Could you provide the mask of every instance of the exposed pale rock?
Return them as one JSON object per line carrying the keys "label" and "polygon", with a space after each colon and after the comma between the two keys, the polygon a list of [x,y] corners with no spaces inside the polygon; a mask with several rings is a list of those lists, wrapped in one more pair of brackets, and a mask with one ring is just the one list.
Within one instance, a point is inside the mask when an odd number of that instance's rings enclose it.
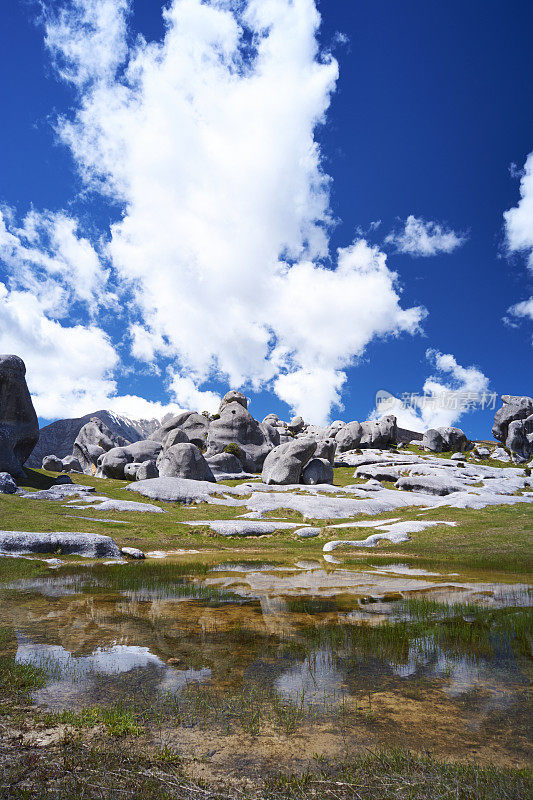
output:
{"label": "exposed pale rock", "polygon": [[9,554],[44,553],[56,553],[59,549],[62,554],[78,555],[89,558],[113,558],[120,557],[120,549],[111,537],[92,533],[55,532],[49,533],[41,533],[17,531],[0,531],[0,553]]}
{"label": "exposed pale rock", "polygon": [[114,433],[99,419],[94,417],[80,429],[73,446],[73,456],[77,458],[84,472],[87,474],[95,473],[97,468],[98,460],[103,454],[115,448],[127,446],[130,442],[123,437]]}
{"label": "exposed pale rock", "polygon": [[248,401],[244,394],[234,390],[229,390],[224,396],[221,401],[219,408],[220,415],[229,404],[234,402],[238,403],[245,409],[247,409]]}
{"label": "exposed pale rock", "polygon": [[269,453],[264,462],[261,479],[264,484],[298,484],[304,466],[313,455],[316,449],[316,442],[311,438],[305,437],[296,439],[283,445],[277,447]]}
{"label": "exposed pale rock", "polygon": [[239,446],[242,452],[241,460],[246,471],[255,472],[260,470],[268,453],[279,444],[279,434],[277,429],[270,425],[257,422],[242,405],[236,402],[231,402],[223,409],[219,419],[213,421],[210,426],[207,441],[207,456],[210,457],[222,452],[227,445],[235,443]]}
{"label": "exposed pale rock", "polygon": [[315,458],[325,459],[333,465],[335,460],[335,456],[337,444],[334,438],[325,438],[317,441],[317,446],[314,455]]}
{"label": "exposed pale rock", "polygon": [[243,473],[243,465],[239,458],[231,453],[223,452],[215,455],[207,457],[206,461],[216,478],[218,474],[239,475]]}
{"label": "exposed pale rock", "polygon": [[464,486],[460,483],[447,480],[443,477],[421,476],[412,476],[401,477],[396,481],[395,486],[399,489],[410,491],[420,491],[429,494],[442,496],[457,492],[464,491]]}
{"label": "exposed pale rock", "polygon": [[238,536],[242,537],[253,536],[259,536],[273,533],[280,530],[286,530],[299,527],[300,523],[293,523],[278,521],[236,520],[215,520],[199,521],[195,520],[183,524],[194,526],[208,527],[220,535],[225,536]]}
{"label": "exposed pale rock", "polygon": [[39,438],[39,430],[37,418],[25,378],[26,370],[24,362],[17,355],[0,355],[0,471],[7,472],[14,478],[24,477],[23,466],[31,454]]}
{"label": "exposed pale rock", "polygon": [[496,411],[492,433],[495,438],[503,444],[507,444],[508,429],[511,422],[519,420],[523,420],[533,414],[533,398],[526,396],[519,396],[503,395],[501,398],[503,405],[500,409]]}
{"label": "exposed pale rock", "polygon": [[190,443],[180,443],[162,451],[157,461],[157,468],[161,477],[177,477],[201,481],[210,481],[214,482],[215,478],[206,460],[197,447]]}
{"label": "exposed pale rock", "polygon": [[45,457],[42,462],[42,468],[49,471],[61,472],[63,468],[63,464],[61,460],[56,456],[52,454]]}
{"label": "exposed pale rock", "polygon": [[17,492],[18,488],[13,478],[9,473],[5,472],[0,472],[0,494],[14,494]]}
{"label": "exposed pale rock", "polygon": [[450,451],[457,452],[463,452],[472,448],[472,444],[461,429],[454,427],[438,427],[440,428],[430,429],[425,432],[423,438],[423,446],[428,450],[434,452],[446,452]]}
{"label": "exposed pale rock", "polygon": [[143,551],[137,548],[131,547],[122,547],[120,550],[121,554],[133,559],[138,559],[140,560],[145,559],[145,555]]}
{"label": "exposed pale rock", "polygon": [[325,459],[313,456],[307,463],[302,470],[300,480],[303,485],[333,484],[334,476],[333,467],[330,461]]}

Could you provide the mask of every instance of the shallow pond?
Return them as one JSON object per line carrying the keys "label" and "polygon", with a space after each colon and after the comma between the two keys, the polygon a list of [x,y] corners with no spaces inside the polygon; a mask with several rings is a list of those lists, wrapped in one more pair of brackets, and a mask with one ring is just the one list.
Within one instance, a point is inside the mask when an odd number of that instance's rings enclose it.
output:
{"label": "shallow pond", "polygon": [[0,624],[13,632],[4,647],[18,660],[43,668],[47,683],[33,695],[36,702],[55,710],[74,709],[96,704],[128,704],[161,724],[205,729],[215,726],[227,733],[241,729],[254,736],[275,728],[285,736],[299,736],[302,752],[339,751],[353,746],[402,745],[438,754],[523,765],[529,761],[532,660],[532,590],[523,582],[491,583],[483,575],[431,572],[396,563],[354,567],[320,560],[277,563],[197,561],[179,558],[115,565],[64,565],[44,577],[14,581],[0,588]]}

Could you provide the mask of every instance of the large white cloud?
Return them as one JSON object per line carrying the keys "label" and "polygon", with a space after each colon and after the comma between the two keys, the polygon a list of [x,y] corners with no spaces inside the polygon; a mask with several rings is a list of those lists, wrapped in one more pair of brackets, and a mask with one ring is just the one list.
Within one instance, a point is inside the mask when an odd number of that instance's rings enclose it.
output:
{"label": "large white cloud", "polygon": [[458,233],[447,227],[433,221],[426,221],[413,215],[409,215],[401,229],[395,230],[388,234],[384,241],[388,244],[394,245],[397,252],[411,255],[417,257],[424,257],[436,255],[440,253],[450,253],[466,242],[466,234]]}
{"label": "large white cloud", "polygon": [[[507,248],[509,253],[521,253],[526,256],[529,271],[533,272],[533,151],[527,158],[524,166],[520,183],[520,199],[517,205],[503,213]],[[533,297],[515,304],[508,309],[507,321],[513,318],[527,318],[533,320]]]}
{"label": "large white cloud", "polygon": [[415,431],[422,432],[430,428],[455,425],[464,415],[475,408],[492,406],[496,397],[489,391],[489,380],[478,368],[471,366],[466,368],[460,365],[452,354],[443,354],[431,349],[426,351],[426,356],[438,373],[427,378],[420,392],[414,392],[400,398],[395,397],[386,392],[382,392],[382,399],[370,417],[376,419],[385,414],[396,414],[399,426]]}
{"label": "large white cloud", "polygon": [[164,11],[166,31],[161,42],[127,44],[127,0],[71,0],[59,7],[53,3],[46,24],[46,40],[63,77],[78,87],[78,106],[72,116],[59,121],[59,130],[88,184],[123,204],[123,217],[111,229],[107,254],[120,284],[133,292],[135,304],[130,329],[134,357],[154,362],[160,354],[172,358],[179,388],[188,395],[213,374],[234,386],[269,387],[311,421],[324,422],[333,404],[339,404],[345,369],[375,337],[415,332],[425,312],[419,308],[401,309],[395,273],[387,267],[384,255],[361,240],[340,251],[335,265],[328,263],[329,179],[324,172],[314,130],[323,122],[338,75],[337,61],[319,51],[316,38],[320,19],[313,0],[207,0],[173,0]]}

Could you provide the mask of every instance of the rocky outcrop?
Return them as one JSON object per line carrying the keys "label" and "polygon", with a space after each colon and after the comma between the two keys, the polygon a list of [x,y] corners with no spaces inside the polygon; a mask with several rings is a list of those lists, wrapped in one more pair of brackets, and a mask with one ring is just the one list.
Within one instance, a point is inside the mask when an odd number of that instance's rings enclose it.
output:
{"label": "rocky outcrop", "polygon": [[236,402],[240,404],[243,408],[247,409],[248,405],[247,398],[243,394],[239,392],[234,390],[230,390],[223,397],[219,407],[219,414],[221,414],[227,406],[231,403]]}
{"label": "rocky outcrop", "polygon": [[162,443],[149,439],[136,442],[126,446],[113,448],[107,452],[99,456],[97,463],[97,469],[96,476],[101,477],[122,479],[126,478],[125,471],[126,464],[136,462],[140,464],[150,461],[155,463],[158,456],[162,448]]}
{"label": "rocky outcrop", "polygon": [[262,482],[266,484],[287,485],[300,483],[301,474],[304,467],[314,454],[317,445],[314,439],[310,437],[302,437],[274,448],[267,456],[264,462],[261,478]]}
{"label": "rocky outcrop", "polygon": [[26,370],[24,362],[17,355],[0,355],[0,471],[7,472],[15,478],[24,475],[23,466],[31,454],[39,438],[39,430],[37,417],[25,379]]}
{"label": "rocky outcrop", "polygon": [[227,452],[223,452],[206,458],[206,461],[215,476],[222,475],[238,475],[244,472],[242,463],[236,455]]}
{"label": "rocky outcrop", "polygon": [[197,447],[191,443],[179,443],[162,451],[157,461],[157,467],[160,477],[174,477],[183,478],[200,481],[206,481],[215,482],[215,478],[207,462]]}
{"label": "rocky outcrop", "polygon": [[80,429],[73,446],[73,454],[78,460],[83,470],[87,474],[92,474],[96,472],[99,458],[105,453],[117,447],[126,447],[130,442],[120,435],[116,434],[103,423],[100,418],[93,418]]}
{"label": "rocky outcrop", "polygon": [[526,396],[520,396],[502,395],[503,406],[496,412],[492,432],[493,436],[505,446],[513,455],[516,461],[523,463],[533,457],[533,398]]}
{"label": "rocky outcrop", "polygon": [[313,457],[307,463],[302,470],[300,478],[300,482],[305,485],[329,484],[333,484],[334,476],[332,463],[328,460],[323,458]]}
{"label": "rocky outcrop", "polygon": [[468,439],[461,429],[454,427],[441,427],[427,430],[423,435],[422,444],[424,448],[432,452],[463,452],[472,448],[473,444]]}
{"label": "rocky outcrop", "polygon": [[328,460],[332,466],[334,463],[337,446],[335,439],[331,438],[327,438],[318,441],[314,456],[316,458],[323,459]]}
{"label": "rocky outcrop", "polygon": [[6,472],[0,472],[0,494],[15,494],[18,489],[17,485],[10,474]]}
{"label": "rocky outcrop", "polygon": [[150,438],[161,442],[165,445],[167,439],[172,432],[178,429],[187,436],[187,441],[192,443],[200,449],[205,448],[209,424],[209,420],[204,416],[195,412],[187,411],[168,419],[162,426],[158,428],[151,434]]}
{"label": "rocky outcrop", "polygon": [[374,448],[381,449],[389,447],[396,443],[396,417],[392,415],[388,415],[381,418],[377,421],[369,421],[361,423],[354,421],[340,427],[335,435],[338,451],[343,452],[358,448]]}
{"label": "rocky outcrop", "polygon": [[55,454],[61,461],[73,452],[74,443],[81,429],[93,419],[99,419],[114,435],[122,437],[123,441],[132,442],[149,437],[160,424],[157,420],[133,420],[125,416],[105,410],[101,410],[76,418],[58,420],[40,429],[39,441],[29,459],[27,465],[36,468],[40,467],[44,457],[50,454]]}
{"label": "rocky outcrop", "polygon": [[41,533],[17,531],[0,531],[0,554],[24,554],[28,553],[53,554],[78,555],[89,558],[120,558],[120,550],[116,543],[108,536],[91,533],[83,533],[63,532]]}
{"label": "rocky outcrop", "polygon": [[256,421],[247,410],[239,402],[231,402],[222,411],[220,418],[211,422],[207,440],[207,457],[223,452],[227,445],[234,443],[238,444],[242,452],[241,460],[246,471],[255,472],[260,470],[269,452],[279,444],[279,434],[276,428],[268,424]]}

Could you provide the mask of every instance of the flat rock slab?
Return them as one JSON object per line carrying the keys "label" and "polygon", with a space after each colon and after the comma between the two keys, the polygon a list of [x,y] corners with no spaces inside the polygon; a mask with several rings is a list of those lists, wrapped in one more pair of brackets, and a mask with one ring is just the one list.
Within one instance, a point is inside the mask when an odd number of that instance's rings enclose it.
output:
{"label": "flat rock slab", "polygon": [[101,534],[69,532],[52,532],[40,533],[20,531],[0,531],[0,554],[7,555],[33,553],[55,553],[60,549],[62,554],[72,554],[90,558],[120,558],[121,554],[118,546],[112,538]]}
{"label": "flat rock slab", "polygon": [[62,484],[55,485],[45,490],[41,490],[34,492],[25,492],[21,496],[25,499],[40,499],[56,501],[60,501],[68,497],[79,495],[81,496],[95,492],[95,488],[89,486],[74,484]]}
{"label": "flat rock slab", "polygon": [[225,536],[259,536],[273,533],[280,530],[302,527],[300,523],[294,523],[274,521],[262,521],[238,519],[239,520],[215,520],[199,521],[195,520],[191,522],[179,523],[192,526],[206,526],[220,535]]}
{"label": "flat rock slab", "polygon": [[[378,542],[384,539],[396,544],[404,542],[409,539],[409,534],[422,531],[427,528],[442,525],[452,527],[456,525],[456,522],[438,521],[406,521],[392,522],[388,524],[383,524],[375,523],[375,529],[380,532],[369,536],[363,540],[336,540],[326,543],[323,548],[323,552],[330,552],[342,546],[361,547],[375,547]],[[344,526],[334,526],[337,527],[368,527],[363,523],[349,523]]]}
{"label": "flat rock slab", "polygon": [[134,482],[125,487],[129,491],[135,492],[154,500],[183,503],[200,502],[206,502],[212,494],[235,494],[235,487],[222,486],[206,481],[198,481],[184,478],[172,477],[162,477]]}
{"label": "flat rock slab", "polygon": [[439,496],[443,496],[458,492],[464,491],[465,485],[458,482],[453,482],[440,477],[426,476],[411,476],[398,478],[395,485],[398,489],[410,491],[420,491],[425,493]]}
{"label": "flat rock slab", "polygon": [[[105,499],[96,506],[89,506],[89,508],[94,508],[99,512],[107,511],[153,513],[167,513],[163,508],[147,503],[110,499]],[[69,503],[69,508],[75,509],[88,510],[87,506]]]}

